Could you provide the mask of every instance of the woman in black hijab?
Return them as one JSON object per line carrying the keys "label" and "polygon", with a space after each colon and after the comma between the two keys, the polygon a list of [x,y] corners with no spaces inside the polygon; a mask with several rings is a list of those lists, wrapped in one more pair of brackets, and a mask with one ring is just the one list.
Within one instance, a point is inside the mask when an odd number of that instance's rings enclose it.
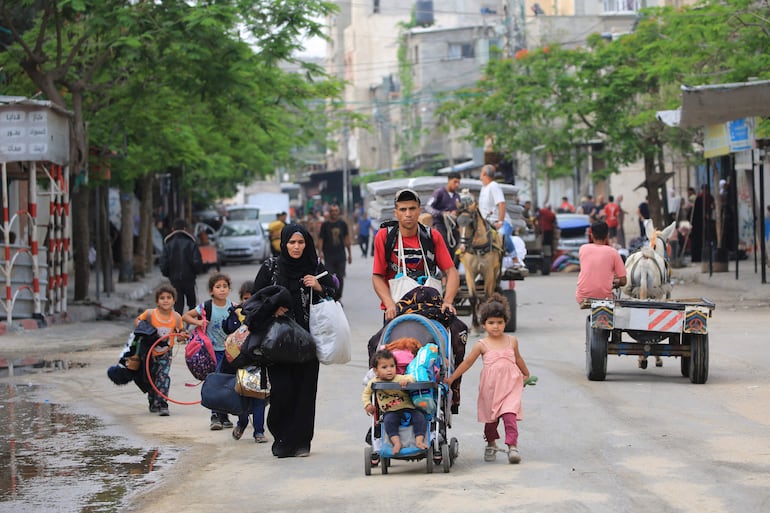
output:
{"label": "woman in black hijab", "polygon": [[[275,457],[309,456],[314,430],[315,409],[319,364],[317,359],[301,364],[276,364],[268,366],[268,374],[271,385],[270,405],[267,418],[267,426],[274,438],[272,450]],[[320,278],[315,277],[327,270],[319,261],[312,237],[303,226],[288,223],[282,230],[280,255],[267,259],[259,270],[254,282],[253,293],[269,285],[280,285],[288,289],[292,297],[292,308],[278,307],[274,315],[290,315],[304,329],[309,330],[310,289],[313,289],[312,299],[314,303],[326,297],[333,297],[336,287],[334,276],[328,274]]]}

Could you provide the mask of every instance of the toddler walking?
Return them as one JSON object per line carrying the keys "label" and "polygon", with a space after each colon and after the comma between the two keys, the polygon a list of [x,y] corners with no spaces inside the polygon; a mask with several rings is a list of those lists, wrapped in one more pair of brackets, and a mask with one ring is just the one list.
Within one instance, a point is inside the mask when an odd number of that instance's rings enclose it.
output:
{"label": "toddler walking", "polygon": [[478,420],[484,424],[484,434],[487,444],[484,454],[484,461],[494,461],[496,457],[499,419],[503,420],[509,463],[519,463],[517,420],[521,418],[521,400],[524,383],[529,377],[529,371],[519,351],[517,337],[504,334],[505,326],[509,318],[509,308],[507,299],[498,293],[494,293],[480,308],[479,317],[488,335],[477,342],[472,351],[445,381],[448,385],[468,370],[481,354],[483,367],[481,372],[477,405]]}

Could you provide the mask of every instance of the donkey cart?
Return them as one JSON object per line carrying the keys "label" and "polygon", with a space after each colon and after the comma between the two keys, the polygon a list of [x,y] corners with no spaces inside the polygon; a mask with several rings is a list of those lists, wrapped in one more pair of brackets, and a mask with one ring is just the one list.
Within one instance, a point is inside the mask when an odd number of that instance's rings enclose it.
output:
{"label": "donkey cart", "polygon": [[[516,298],[515,281],[523,281],[526,275],[526,270],[519,270],[507,269],[503,279],[498,278],[498,280],[495,290],[504,296],[508,300],[510,318],[505,328],[506,332],[516,332]],[[467,286],[465,272],[460,272],[460,286],[454,301],[454,305],[458,315],[472,315],[473,304],[471,300],[471,296]],[[479,304],[486,300],[486,297],[483,279],[479,278],[476,282],[476,300]]]}
{"label": "donkey cart", "polygon": [[[707,321],[716,305],[706,298],[658,301],[631,299],[589,300],[585,302],[585,308],[590,308],[591,312],[586,321],[586,368],[588,380],[601,381],[606,379],[608,354],[663,357],[679,357],[681,374],[695,384],[704,384],[708,377],[708,338]],[[633,340],[623,340],[624,333]]]}

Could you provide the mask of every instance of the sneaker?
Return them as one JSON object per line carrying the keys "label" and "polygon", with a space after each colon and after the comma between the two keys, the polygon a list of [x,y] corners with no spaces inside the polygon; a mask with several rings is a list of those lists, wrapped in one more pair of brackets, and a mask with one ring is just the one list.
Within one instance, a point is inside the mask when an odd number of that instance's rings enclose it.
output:
{"label": "sneaker", "polygon": [[240,440],[244,432],[245,428],[246,427],[241,427],[240,425],[236,425],[233,429],[232,434],[233,439],[238,440]]}
{"label": "sneaker", "polygon": [[149,405],[149,412],[152,413],[157,413],[160,411],[160,407],[156,404],[155,405],[154,403]]}
{"label": "sneaker", "polygon": [[492,462],[496,460],[497,447],[493,446],[486,446],[484,452],[484,461],[487,462]]}
{"label": "sneaker", "polygon": [[256,443],[266,443],[268,442],[268,438],[263,434],[261,433],[254,435],[254,439]]}
{"label": "sneaker", "polygon": [[517,448],[518,447],[510,447],[508,450],[508,459],[509,463],[514,464],[518,464],[521,460],[519,452]]}
{"label": "sneaker", "polygon": [[371,465],[372,467],[376,467],[379,465],[380,461],[380,457],[379,453],[372,453],[371,458]]}
{"label": "sneaker", "polygon": [[161,406],[159,409],[158,414],[159,412],[159,416],[168,416],[170,415],[169,410],[167,406]]}
{"label": "sneaker", "polygon": [[218,431],[223,429],[223,425],[221,421],[216,417],[212,417],[211,419],[210,426],[210,430],[214,431]]}
{"label": "sneaker", "polygon": [[296,450],[294,454],[295,457],[308,457],[310,453],[310,449],[307,447],[301,447],[297,449]]}
{"label": "sneaker", "polygon": [[226,415],[225,417],[221,417],[220,420],[222,427],[226,429],[233,428],[233,424]]}

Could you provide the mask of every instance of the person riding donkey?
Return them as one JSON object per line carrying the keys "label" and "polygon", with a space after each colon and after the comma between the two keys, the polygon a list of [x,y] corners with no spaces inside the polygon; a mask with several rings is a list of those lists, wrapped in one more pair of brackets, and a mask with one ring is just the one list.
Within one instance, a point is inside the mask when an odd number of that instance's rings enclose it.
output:
{"label": "person riding donkey", "polygon": [[505,198],[500,184],[495,181],[495,168],[491,165],[484,165],[481,170],[480,176],[480,180],[483,184],[478,197],[478,207],[482,215],[502,236],[506,255],[511,256],[514,270],[524,267],[523,262],[518,258],[512,237],[513,229],[510,218],[506,212]]}

